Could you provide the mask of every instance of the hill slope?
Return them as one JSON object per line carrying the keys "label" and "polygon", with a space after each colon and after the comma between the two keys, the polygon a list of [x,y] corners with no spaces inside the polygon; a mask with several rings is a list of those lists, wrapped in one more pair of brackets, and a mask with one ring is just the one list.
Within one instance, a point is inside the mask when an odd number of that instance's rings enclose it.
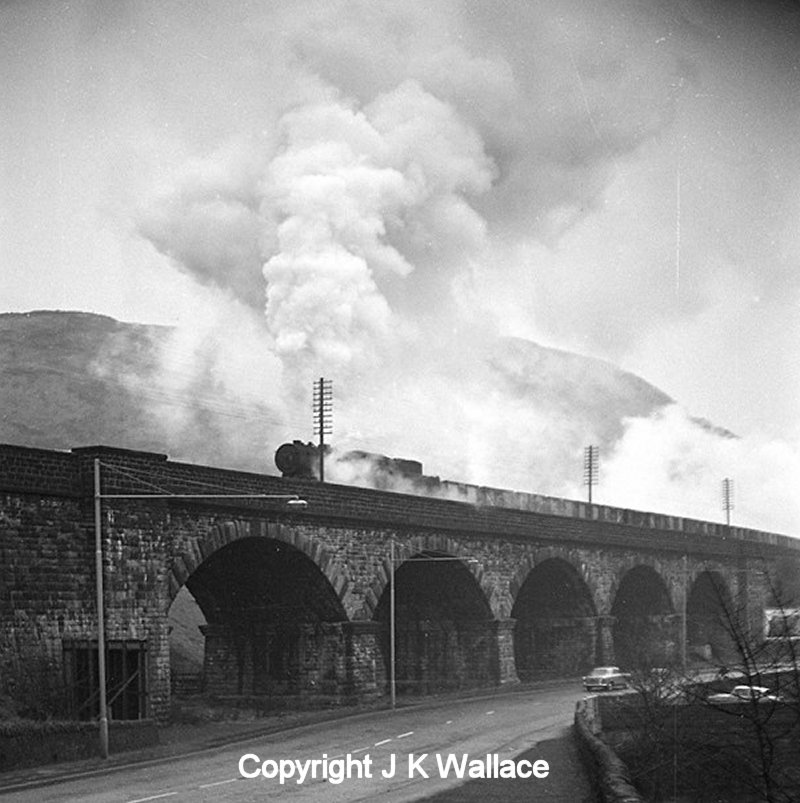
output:
{"label": "hill slope", "polygon": [[[110,318],[86,312],[38,312],[0,315],[0,441],[45,448],[65,448],[99,442],[148,450],[164,449],[158,438],[158,427],[154,428],[143,407],[116,378],[133,372],[147,378],[156,371],[156,348],[165,331],[159,327],[120,323]],[[107,375],[101,375],[97,366],[101,357],[107,365]]]}
{"label": "hill slope", "polygon": [[45,448],[65,448],[100,443],[126,448],[168,453],[171,458],[249,470],[271,470],[261,447],[267,438],[270,409],[261,405],[233,412],[211,376],[198,369],[190,389],[182,379],[180,393],[162,363],[162,351],[174,331],[168,327],[123,323],[105,316],[81,312],[39,311],[0,314],[0,442]]}
{"label": "hill slope", "polygon": [[[210,376],[193,388],[192,398],[171,396],[161,380],[160,351],[172,332],[168,327],[123,323],[108,317],[81,312],[39,311],[0,314],[0,442],[47,448],[67,448],[94,443],[169,453],[174,458],[204,462],[213,454],[214,463],[242,469],[275,471],[260,448],[270,437],[270,412],[266,406],[253,408],[252,416],[240,415],[235,423],[240,442],[234,450],[230,436],[231,411],[225,408]],[[643,380],[604,361],[544,347],[521,339],[499,339],[471,358],[511,402],[530,403],[548,415],[584,420],[586,430],[598,433],[602,441],[612,442],[621,434],[624,417],[646,416],[672,401],[667,395]],[[159,405],[188,408],[194,424],[179,433],[158,414]],[[252,444],[257,456],[241,448],[241,443]]]}

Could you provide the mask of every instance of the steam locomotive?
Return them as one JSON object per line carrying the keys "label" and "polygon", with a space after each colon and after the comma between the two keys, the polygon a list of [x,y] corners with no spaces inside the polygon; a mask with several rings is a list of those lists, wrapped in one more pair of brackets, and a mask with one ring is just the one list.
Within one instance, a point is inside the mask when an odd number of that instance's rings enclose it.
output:
{"label": "steam locomotive", "polygon": [[[439,477],[424,476],[422,463],[414,460],[392,458],[385,455],[359,450],[353,450],[335,455],[330,446],[324,445],[325,478],[331,466],[335,483],[339,475],[350,476],[359,480],[356,484],[367,484],[375,488],[386,489],[404,485],[420,490],[426,490],[440,483]],[[295,440],[279,447],[275,454],[275,464],[284,477],[319,479],[319,445]]]}

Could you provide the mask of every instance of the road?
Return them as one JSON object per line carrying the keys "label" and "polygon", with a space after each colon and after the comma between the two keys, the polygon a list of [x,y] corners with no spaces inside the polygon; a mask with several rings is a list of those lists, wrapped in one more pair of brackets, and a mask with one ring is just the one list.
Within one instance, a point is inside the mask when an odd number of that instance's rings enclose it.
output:
{"label": "road", "polygon": [[[489,758],[489,772],[518,770],[529,775],[532,797],[539,782],[532,769],[541,774],[547,768],[529,763],[517,766],[511,759],[539,742],[560,735],[571,722],[580,692],[573,681],[548,688],[479,699],[453,700],[428,706],[371,713],[294,729],[215,750],[146,765],[134,765],[99,776],[76,778],[45,787],[13,792],[14,802],[81,801],[85,803],[124,803],[281,800],[293,803],[381,800],[389,803],[416,800],[458,785],[473,777],[486,773],[486,754],[497,754],[498,759]],[[280,771],[282,759],[284,774],[294,774],[281,785],[279,777],[264,777],[261,773],[262,764],[268,776]],[[463,780],[456,777],[453,762],[461,766],[467,755]],[[336,783],[338,775],[345,775],[349,755],[350,776]],[[245,773],[257,776],[245,779],[240,771],[240,763]],[[305,771],[302,783],[297,783],[299,773]],[[559,773],[559,767],[552,766],[548,772]]]}

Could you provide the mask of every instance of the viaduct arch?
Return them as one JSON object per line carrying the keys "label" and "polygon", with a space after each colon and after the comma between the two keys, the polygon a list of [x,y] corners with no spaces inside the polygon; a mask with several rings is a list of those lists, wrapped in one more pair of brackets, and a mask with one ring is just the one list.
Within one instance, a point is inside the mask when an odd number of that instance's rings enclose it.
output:
{"label": "viaduct arch", "polygon": [[521,681],[557,672],[568,676],[589,667],[595,662],[596,648],[596,608],[589,585],[575,566],[562,557],[550,557],[538,563],[526,562],[515,575],[511,585],[514,601],[511,616],[515,620],[514,635],[514,653],[516,670]]}

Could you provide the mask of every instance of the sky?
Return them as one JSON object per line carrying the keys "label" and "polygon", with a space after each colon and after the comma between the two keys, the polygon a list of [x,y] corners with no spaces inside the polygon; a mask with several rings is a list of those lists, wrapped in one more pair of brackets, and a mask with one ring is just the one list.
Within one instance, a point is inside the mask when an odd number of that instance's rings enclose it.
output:
{"label": "sky", "polygon": [[[3,0],[0,11],[0,310],[73,309],[180,327],[164,372],[202,352],[219,382],[244,400],[258,397],[283,410],[307,406],[310,380],[323,373],[351,392],[339,399],[339,433],[353,445],[419,458],[443,476],[562,495],[584,493],[562,470],[529,470],[534,487],[500,469],[497,454],[516,438],[542,463],[572,459],[579,443],[565,425],[493,388],[464,361],[499,337],[512,336],[608,361],[658,386],[677,406],[625,422],[625,435],[605,445],[604,490],[607,503],[719,519],[719,479],[735,476],[742,524],[800,534],[798,401],[800,397],[800,6],[795,2],[709,2],[705,0],[312,2],[121,0],[112,3]],[[697,430],[691,419],[699,416],[740,436],[735,442]],[[439,417],[435,446],[422,420]],[[558,440],[571,443],[569,455],[557,453]]]}

